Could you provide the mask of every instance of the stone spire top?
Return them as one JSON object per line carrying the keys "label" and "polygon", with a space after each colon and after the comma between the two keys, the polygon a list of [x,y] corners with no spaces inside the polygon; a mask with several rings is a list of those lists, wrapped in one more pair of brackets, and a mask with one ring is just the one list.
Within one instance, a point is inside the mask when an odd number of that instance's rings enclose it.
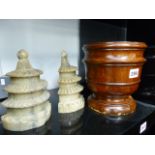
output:
{"label": "stone spire top", "polygon": [[37,70],[39,69],[34,69],[31,65],[28,59],[28,52],[22,49],[23,50],[20,50],[17,54],[18,60],[16,68],[17,69],[11,72],[7,73],[8,76],[13,77],[31,77],[38,76],[43,73],[41,72],[43,71]]}
{"label": "stone spire top", "polygon": [[18,59],[28,59],[28,55],[29,56],[27,51],[23,49],[22,49],[17,53]]}
{"label": "stone spire top", "polygon": [[68,56],[65,50],[63,50],[61,54],[61,67],[69,67],[70,65],[68,61]]}
{"label": "stone spire top", "polygon": [[59,69],[59,72],[72,72],[77,70],[77,67],[73,66],[70,65],[68,60],[68,56],[66,52],[66,51],[63,50],[61,54],[61,65]]}

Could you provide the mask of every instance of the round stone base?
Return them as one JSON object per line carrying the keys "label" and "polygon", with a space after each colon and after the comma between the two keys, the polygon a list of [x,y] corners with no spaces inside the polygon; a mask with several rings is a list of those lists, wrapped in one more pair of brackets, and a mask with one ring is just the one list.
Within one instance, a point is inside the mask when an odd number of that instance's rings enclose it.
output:
{"label": "round stone base", "polygon": [[46,123],[50,117],[51,115],[51,103],[47,101],[39,105],[33,107],[21,109],[8,109],[7,114],[3,115],[2,118],[2,124],[5,129],[12,131],[23,131],[32,129],[40,127]]}
{"label": "round stone base", "polygon": [[61,113],[70,113],[75,112],[79,110],[84,108],[84,99],[82,95],[80,95],[80,97],[76,99],[72,99],[69,101],[70,100],[66,101],[65,100],[58,103],[58,112]]}

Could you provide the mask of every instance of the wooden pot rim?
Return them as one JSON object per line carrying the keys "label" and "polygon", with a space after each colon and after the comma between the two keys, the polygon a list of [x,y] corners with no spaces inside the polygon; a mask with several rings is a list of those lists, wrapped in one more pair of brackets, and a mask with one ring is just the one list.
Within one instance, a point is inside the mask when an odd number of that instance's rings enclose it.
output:
{"label": "wooden pot rim", "polygon": [[116,48],[121,49],[126,49],[124,48],[131,49],[129,48],[134,49],[132,48],[136,49],[134,48],[139,49],[144,49],[148,47],[146,43],[142,42],[132,41],[113,41],[109,42],[98,42],[94,43],[86,44],[83,46],[83,50],[99,49],[111,49],[115,48],[114,49]]}

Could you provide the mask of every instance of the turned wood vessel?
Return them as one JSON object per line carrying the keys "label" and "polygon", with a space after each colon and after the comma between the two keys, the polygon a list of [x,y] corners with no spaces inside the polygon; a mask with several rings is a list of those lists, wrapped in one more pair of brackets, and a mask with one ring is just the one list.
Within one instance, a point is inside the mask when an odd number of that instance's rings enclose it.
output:
{"label": "turned wood vessel", "polygon": [[116,116],[127,115],[134,112],[136,108],[136,101],[132,98],[131,94],[137,90],[140,80],[143,65],[145,61],[144,56],[143,58],[144,51],[147,46],[144,42],[135,42],[121,41],[119,42],[103,42],[95,43],[84,45],[83,49],[85,53],[86,74],[88,86],[92,92],[88,99],[88,106],[93,110],[100,113],[105,115]]}

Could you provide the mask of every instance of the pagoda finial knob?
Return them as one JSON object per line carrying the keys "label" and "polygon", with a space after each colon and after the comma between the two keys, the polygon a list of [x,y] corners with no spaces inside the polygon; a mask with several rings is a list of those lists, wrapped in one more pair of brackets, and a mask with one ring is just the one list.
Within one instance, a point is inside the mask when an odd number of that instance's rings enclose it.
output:
{"label": "pagoda finial knob", "polygon": [[17,57],[18,55],[18,59],[27,59],[28,57],[28,52],[23,49],[22,49],[18,52]]}
{"label": "pagoda finial knob", "polygon": [[64,50],[62,50],[61,56],[64,57],[68,56],[67,55],[67,52]]}
{"label": "pagoda finial knob", "polygon": [[67,67],[65,66],[70,66],[68,60],[68,56],[66,51],[64,49],[61,54],[61,66]]}

